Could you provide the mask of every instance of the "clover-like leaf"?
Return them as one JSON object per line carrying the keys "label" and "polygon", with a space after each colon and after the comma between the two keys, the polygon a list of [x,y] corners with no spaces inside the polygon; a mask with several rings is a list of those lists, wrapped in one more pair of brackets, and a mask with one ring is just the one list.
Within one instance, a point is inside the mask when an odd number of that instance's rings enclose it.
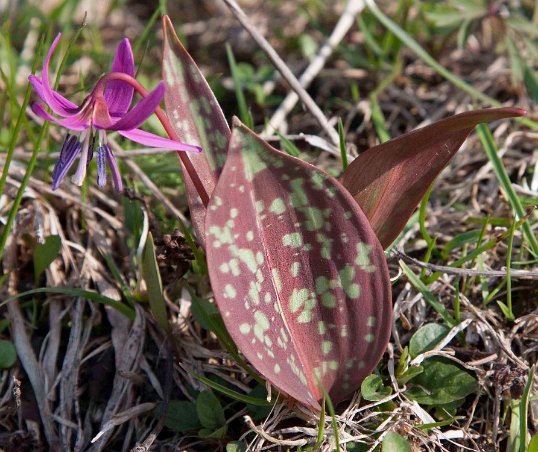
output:
{"label": "clover-like leaf", "polygon": [[385,350],[390,335],[391,315],[391,288],[384,253],[368,221],[354,200],[338,181],[316,167],[274,149],[237,120],[230,141],[227,160],[209,204],[206,219],[206,247],[209,273],[216,300],[226,326],[239,349],[260,373],[282,392],[316,409],[323,394],[321,386],[328,392],[333,402],[338,402],[359,386],[361,381],[373,370]]}
{"label": "clover-like leaf", "polygon": [[406,392],[407,396],[421,404],[428,405],[437,405],[448,404],[464,398],[477,390],[478,385],[476,379],[469,373],[456,364],[447,360],[441,358],[433,357],[424,361],[422,365],[424,371],[412,379],[409,383],[409,388]]}
{"label": "clover-like leaf", "polygon": [[421,128],[369,149],[357,157],[347,168],[342,177],[342,183],[349,190],[368,218],[383,247],[388,247],[397,237],[430,185],[458,150],[469,134],[477,124],[504,118],[524,115],[525,111],[518,108],[494,108],[462,113]]}
{"label": "clover-like leaf", "polygon": [[[201,71],[181,43],[168,16],[163,16],[163,33],[164,37],[163,52],[163,77],[166,85],[165,100],[166,112],[172,127],[182,141],[201,146],[204,151],[200,153],[190,153],[189,158],[204,187],[210,196],[216,184],[217,180],[226,158],[226,153],[230,131],[220,106]],[[198,238],[203,246],[205,242],[204,229],[205,208],[200,199],[197,190],[182,164],[192,221]]]}
{"label": "clover-like leaf", "polygon": [[443,339],[444,339],[450,330],[446,325],[433,323],[428,323],[419,328],[410,339],[409,348],[409,355],[413,358],[427,351],[431,350]]}

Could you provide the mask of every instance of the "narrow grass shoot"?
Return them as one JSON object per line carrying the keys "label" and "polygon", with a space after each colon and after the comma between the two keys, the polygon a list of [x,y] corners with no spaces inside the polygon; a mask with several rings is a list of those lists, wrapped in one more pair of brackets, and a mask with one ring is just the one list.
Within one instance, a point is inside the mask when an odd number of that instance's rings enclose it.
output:
{"label": "narrow grass shoot", "polygon": [[[526,215],[525,211],[517,194],[514,189],[504,166],[497,152],[497,148],[490,130],[486,125],[482,124],[477,126],[477,131],[486,153],[491,163],[500,185],[505,193],[518,221],[525,219]],[[534,256],[538,258],[538,240],[529,223],[526,221],[521,225],[523,233]]]}
{"label": "narrow grass shoot", "polygon": [[242,81],[240,77],[240,73],[231,47],[228,43],[226,46],[226,52],[231,73],[233,80],[237,103],[239,111],[239,115],[241,119],[249,128],[253,128],[253,119],[248,107],[243,89],[243,85]]}

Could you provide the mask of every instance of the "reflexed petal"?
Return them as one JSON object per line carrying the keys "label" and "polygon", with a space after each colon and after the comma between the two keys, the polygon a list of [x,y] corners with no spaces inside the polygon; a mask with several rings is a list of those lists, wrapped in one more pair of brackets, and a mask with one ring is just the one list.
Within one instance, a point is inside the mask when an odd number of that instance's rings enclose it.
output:
{"label": "reflexed petal", "polygon": [[131,130],[141,125],[155,110],[159,105],[164,95],[164,82],[161,81],[153,91],[152,91],[145,97],[133,108],[114,124],[110,127],[101,127],[110,130]]}
{"label": "reflexed petal", "polygon": [[139,129],[132,129],[134,130],[122,131],[123,130],[118,131],[119,134],[133,141],[146,146],[167,149],[174,151],[186,151],[199,152],[203,149],[198,146],[186,144],[159,136]]}
{"label": "reflexed petal", "polygon": [[88,118],[80,114],[60,119],[54,117],[49,114],[40,103],[34,103],[31,107],[32,111],[37,115],[43,119],[49,121],[53,122],[59,125],[68,129],[76,131],[80,131],[84,130],[89,127],[89,122]]}
{"label": "reflexed petal", "polygon": [[56,114],[64,116],[72,116],[75,112],[70,108],[66,108],[62,101],[59,101],[51,87],[49,79],[49,66],[51,58],[61,36],[60,32],[56,37],[51,46],[45,60],[42,73],[42,88],[43,100],[52,110]]}
{"label": "reflexed petal", "polygon": [[[104,97],[108,107],[109,111],[112,116],[120,116],[126,113],[131,103],[134,90],[132,86],[124,82],[118,81],[111,81],[107,86],[104,93]],[[112,66],[112,72],[122,72],[134,77],[135,71],[134,59],[129,40],[125,38],[118,46]]]}
{"label": "reflexed petal", "polygon": [[55,165],[51,175],[52,177],[52,188],[53,190],[57,189],[68,171],[74,162],[81,149],[81,144],[79,141],[77,136],[67,134],[61,149],[59,158]]}
{"label": "reflexed petal", "polygon": [[96,152],[97,177],[97,183],[99,187],[105,186],[106,182],[106,153],[105,146],[98,146]]}
{"label": "reflexed petal", "polygon": [[120,193],[123,189],[122,184],[121,175],[114,156],[108,145],[104,146],[106,153],[107,162],[110,168],[112,176],[115,189]]}
{"label": "reflexed petal", "polygon": [[[75,114],[79,109],[79,107],[61,95],[56,91],[52,90],[53,94],[56,100],[67,110],[72,110]],[[32,74],[28,78],[29,82],[31,83],[34,90],[41,99],[46,102],[44,95],[43,88],[43,82],[39,78]]]}

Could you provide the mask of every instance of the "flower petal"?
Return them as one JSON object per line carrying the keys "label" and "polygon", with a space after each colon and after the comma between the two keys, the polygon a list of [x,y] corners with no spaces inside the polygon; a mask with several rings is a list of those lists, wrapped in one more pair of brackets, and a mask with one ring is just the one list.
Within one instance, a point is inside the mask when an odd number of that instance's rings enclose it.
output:
{"label": "flower petal", "polygon": [[[43,82],[39,78],[32,74],[28,78],[29,82],[31,83],[34,90],[41,99],[46,102],[44,95],[43,88]],[[53,94],[56,100],[67,110],[72,110],[75,114],[79,109],[79,107],[61,95],[57,92],[53,90]]]}
{"label": "flower petal", "polygon": [[42,92],[44,101],[52,110],[56,114],[67,117],[77,113],[72,108],[68,108],[55,96],[55,92],[52,90],[49,78],[49,66],[52,55],[58,43],[62,33],[59,33],[53,42],[45,59],[42,74]]}
{"label": "flower petal", "polygon": [[155,110],[159,105],[164,95],[164,82],[161,81],[153,91],[152,91],[132,108],[128,113],[110,127],[105,128],[109,130],[131,130],[141,125]]}
{"label": "flower petal", "polygon": [[84,130],[89,127],[89,122],[88,118],[82,115],[75,115],[61,119],[56,118],[50,115],[44,108],[40,103],[34,103],[31,107],[32,111],[37,115],[43,119],[49,121],[53,122],[59,125],[68,129],[76,131],[80,131]]}
{"label": "flower petal", "polygon": [[59,158],[56,163],[52,172],[52,188],[53,190],[57,189],[75,160],[81,149],[81,144],[79,141],[77,136],[67,134],[61,149]]}
{"label": "flower petal", "polygon": [[200,152],[202,148],[195,145],[191,145],[165,138],[159,136],[139,129],[134,129],[132,130],[124,131],[122,130],[118,131],[119,134],[135,142],[148,146],[170,150],[175,151],[185,151]]}
{"label": "flower petal", "polygon": [[[134,90],[132,86],[124,82],[118,81],[111,81],[107,86],[104,93],[104,97],[109,109],[111,116],[121,116],[127,112],[132,100]],[[122,72],[134,77],[135,71],[134,59],[129,40],[125,38],[118,46],[112,66],[112,72]]]}
{"label": "flower petal", "polygon": [[120,193],[123,189],[121,175],[114,156],[109,146],[105,144],[104,148],[105,148],[107,162],[110,168],[112,176],[115,189]]}

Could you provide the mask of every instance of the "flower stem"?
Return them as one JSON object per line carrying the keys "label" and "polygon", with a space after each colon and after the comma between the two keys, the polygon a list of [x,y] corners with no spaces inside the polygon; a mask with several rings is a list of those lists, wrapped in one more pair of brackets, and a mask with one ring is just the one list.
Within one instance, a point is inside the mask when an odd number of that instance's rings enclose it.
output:
{"label": "flower stem", "polygon": [[[207,207],[209,200],[209,196],[205,187],[198,175],[188,155],[184,152],[178,152],[177,153],[180,159],[195,187],[205,207]],[[98,81],[95,90],[102,89],[104,90],[106,84],[114,80],[122,81],[132,86],[141,96],[145,97],[148,95],[148,91],[135,79],[127,74],[119,72],[113,72],[105,75]],[[170,139],[180,142],[179,138],[170,123],[164,111],[160,107],[156,107],[155,113],[163,126]]]}

